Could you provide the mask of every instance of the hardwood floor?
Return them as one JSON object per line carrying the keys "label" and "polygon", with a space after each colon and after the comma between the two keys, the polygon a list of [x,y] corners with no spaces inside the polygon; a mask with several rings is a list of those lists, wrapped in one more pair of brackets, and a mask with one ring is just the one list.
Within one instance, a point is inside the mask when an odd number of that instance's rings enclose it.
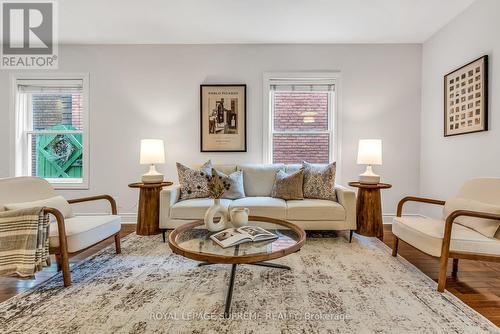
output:
{"label": "hardwood floor", "polygon": [[[446,289],[452,293],[468,305],[500,327],[500,264],[465,260],[460,259],[458,277],[454,278],[448,277]],[[52,277],[57,271],[54,258],[52,265],[37,274],[35,279],[30,280],[5,277],[0,277],[0,303]],[[401,241],[399,247],[399,255],[402,256],[437,282],[439,266],[439,260],[429,256],[417,250]],[[114,242],[112,238],[70,258],[70,263],[75,264]],[[384,242],[392,248],[393,236],[390,225],[384,225]],[[135,230],[135,225],[123,225],[120,236],[124,237]],[[450,273],[451,271],[451,260],[450,262]]]}

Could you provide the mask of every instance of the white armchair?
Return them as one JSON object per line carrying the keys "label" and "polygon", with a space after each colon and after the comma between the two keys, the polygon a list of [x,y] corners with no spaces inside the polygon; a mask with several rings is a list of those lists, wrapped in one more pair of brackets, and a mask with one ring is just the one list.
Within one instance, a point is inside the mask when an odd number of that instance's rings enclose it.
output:
{"label": "white armchair", "polygon": [[[78,252],[94,245],[110,237],[114,238],[117,255],[121,252],[119,234],[121,227],[120,217],[117,215],[116,202],[111,196],[107,195],[94,196],[64,201],[62,208],[51,207],[43,202],[56,203],[53,199],[58,195],[46,180],[36,177],[18,177],[0,179],[0,211],[4,211],[11,206],[29,206],[31,202],[36,202],[36,206],[45,206],[44,212],[54,216],[56,221],[51,224],[49,238],[51,254],[55,254],[59,270],[63,271],[64,286],[71,286],[71,277],[69,265],[69,254]],[[68,216],[67,211],[69,204],[92,201],[105,200],[109,202],[111,207],[111,215],[91,216]]]}
{"label": "white armchair", "polygon": [[[397,216],[393,222],[392,231],[395,236],[392,255],[397,257],[399,239],[429,255],[440,258],[440,270],[438,282],[438,291],[443,292],[446,284],[447,267],[449,258],[453,259],[452,275],[456,277],[458,270],[458,259],[464,259],[500,262],[500,178],[479,178],[470,180],[464,184],[457,196],[447,201],[416,197],[407,197],[402,199],[398,205]],[[402,217],[403,204],[410,201],[439,205],[445,205],[443,219],[438,219],[410,217]]]}

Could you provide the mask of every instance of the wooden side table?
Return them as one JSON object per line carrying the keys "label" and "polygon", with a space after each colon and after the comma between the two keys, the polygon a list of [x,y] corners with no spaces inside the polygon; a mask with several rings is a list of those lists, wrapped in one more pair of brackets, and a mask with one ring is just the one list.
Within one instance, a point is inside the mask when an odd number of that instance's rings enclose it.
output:
{"label": "wooden side table", "polygon": [[392,185],[383,183],[373,184],[363,184],[359,182],[349,182],[349,186],[359,188],[357,196],[357,226],[356,233],[364,236],[373,237],[377,237],[382,240],[383,238],[383,227],[381,203],[380,189],[387,189],[392,187]]}
{"label": "wooden side table", "polygon": [[173,184],[172,182],[152,183],[147,183],[137,182],[127,185],[131,188],[140,188],[140,193],[138,211],[138,215],[136,231],[136,235],[152,235],[161,233],[159,226],[159,206],[160,192],[162,188]]}

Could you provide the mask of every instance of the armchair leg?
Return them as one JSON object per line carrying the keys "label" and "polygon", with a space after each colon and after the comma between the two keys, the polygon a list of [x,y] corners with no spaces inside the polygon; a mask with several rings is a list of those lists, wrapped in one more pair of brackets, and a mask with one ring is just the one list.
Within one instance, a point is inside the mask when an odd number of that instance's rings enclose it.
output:
{"label": "armchair leg", "polygon": [[453,260],[452,277],[457,277],[458,269],[458,265],[459,259],[455,258]]}
{"label": "armchair leg", "polygon": [[62,259],[60,254],[55,254],[56,262],[57,266],[57,270],[58,272],[61,271],[62,267]]}
{"label": "armchair leg", "polygon": [[71,274],[69,264],[69,257],[67,253],[68,252],[62,252],[61,257],[61,264],[63,275],[64,286],[67,287],[71,285]]}
{"label": "armchair leg", "polygon": [[162,231],[162,236],[164,244],[166,241],[166,230],[164,229],[160,230]]}
{"label": "armchair leg", "polygon": [[118,233],[114,235],[115,244],[116,254],[120,254],[121,252],[121,241],[119,233]]}
{"label": "armchair leg", "polygon": [[440,292],[444,292],[445,287],[446,283],[446,279],[448,260],[448,256],[442,254],[440,260],[440,267],[438,283],[438,289],[436,289]]}
{"label": "armchair leg", "polygon": [[395,237],[394,236],[394,240],[392,252],[392,256],[395,257],[397,256],[398,246],[399,242],[399,238]]}

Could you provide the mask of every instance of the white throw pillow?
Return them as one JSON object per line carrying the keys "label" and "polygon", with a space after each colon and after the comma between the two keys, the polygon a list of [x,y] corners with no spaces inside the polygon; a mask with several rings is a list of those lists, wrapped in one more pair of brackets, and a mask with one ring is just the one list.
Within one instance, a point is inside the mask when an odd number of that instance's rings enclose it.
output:
{"label": "white throw pillow", "polygon": [[226,188],[222,197],[226,199],[235,199],[244,198],[245,196],[243,178],[243,171],[238,171],[234,172],[228,175],[218,170],[216,170],[217,175],[221,178],[223,184]]}
{"label": "white throw pillow", "polygon": [[[443,213],[443,219],[446,219],[453,211],[460,210],[465,210],[482,212],[500,215],[500,206],[490,204],[464,198],[453,198],[445,202]],[[459,224],[474,230],[489,238],[493,238],[500,225],[500,221],[496,220],[479,218],[475,217],[461,216],[455,219],[455,222]]]}
{"label": "white throw pillow", "polygon": [[29,208],[38,207],[49,207],[54,208],[58,210],[63,214],[64,218],[70,218],[74,216],[72,209],[69,203],[65,199],[64,197],[60,196],[55,196],[50,198],[36,201],[5,204],[4,207],[8,210],[12,210]]}

